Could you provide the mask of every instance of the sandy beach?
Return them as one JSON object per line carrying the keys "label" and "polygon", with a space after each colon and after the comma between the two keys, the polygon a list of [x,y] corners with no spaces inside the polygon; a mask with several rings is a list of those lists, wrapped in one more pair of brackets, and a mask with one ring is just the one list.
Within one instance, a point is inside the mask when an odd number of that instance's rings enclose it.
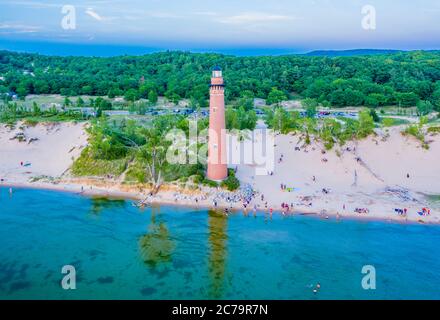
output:
{"label": "sandy beach", "polygon": [[[431,223],[440,223],[439,202],[429,200],[428,195],[440,195],[440,170],[436,170],[436,159],[440,159],[440,140],[438,136],[430,136],[430,150],[423,149],[418,141],[411,137],[406,137],[401,134],[402,127],[395,127],[385,131],[379,130],[376,136],[357,142],[353,142],[326,152],[321,144],[316,141],[306,147],[298,135],[277,135],[275,139],[275,168],[273,175],[257,176],[252,165],[241,165],[237,166],[237,176],[244,186],[251,186],[256,195],[247,207],[250,215],[252,210],[282,212],[281,204],[286,202],[291,208],[287,214],[317,214],[324,218],[343,217]],[[83,179],[70,177],[69,168],[87,144],[86,123],[39,124],[31,127],[20,123],[13,129],[0,124],[0,177],[2,186],[32,187],[82,193],[90,195],[121,197],[135,199],[147,199],[149,203],[186,205],[196,207],[213,207],[216,201],[217,207],[243,210],[240,193],[231,193],[213,188],[202,187],[198,190],[183,190],[173,185],[165,185],[155,197],[147,197],[149,190],[141,185],[134,186],[98,179]],[[430,208],[430,216],[422,216],[417,213],[424,207]],[[407,209],[406,217],[399,215],[394,209]],[[362,213],[355,212],[356,208],[367,211]],[[286,190],[281,189],[281,184],[286,185]]]}

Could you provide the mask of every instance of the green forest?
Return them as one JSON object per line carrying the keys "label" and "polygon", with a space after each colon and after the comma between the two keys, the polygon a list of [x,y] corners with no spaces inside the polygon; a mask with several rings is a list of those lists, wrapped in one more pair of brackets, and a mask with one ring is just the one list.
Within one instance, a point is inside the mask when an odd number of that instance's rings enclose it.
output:
{"label": "green forest", "polygon": [[414,106],[421,102],[428,102],[435,109],[440,110],[440,52],[427,52],[419,51],[377,55],[335,57],[294,55],[276,56],[242,57],[208,53],[170,52],[157,53],[140,56],[121,56],[108,58],[98,57],[62,57],[4,51],[0,51],[0,93],[14,91],[21,97],[31,94],[60,94],[66,96],[91,95],[112,97],[123,96],[132,101],[142,98],[157,100],[157,96],[164,96],[171,101],[178,101],[183,98],[189,99],[201,107],[207,106],[209,80],[211,67],[218,65],[222,67],[227,87],[226,97],[229,102],[241,97],[255,97],[267,99],[269,104],[293,97],[312,98],[324,106],[358,106],[377,107],[391,105],[402,107]]}

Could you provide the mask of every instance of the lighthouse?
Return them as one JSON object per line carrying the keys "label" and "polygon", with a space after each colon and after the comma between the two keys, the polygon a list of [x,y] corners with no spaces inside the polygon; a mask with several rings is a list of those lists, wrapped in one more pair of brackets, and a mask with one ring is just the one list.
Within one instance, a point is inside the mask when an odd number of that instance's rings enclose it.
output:
{"label": "lighthouse", "polygon": [[228,174],[226,160],[226,142],[225,119],[224,81],[222,75],[222,70],[219,66],[213,68],[210,89],[210,101],[209,124],[208,147],[208,159],[207,178],[216,181],[221,181],[227,178]]}

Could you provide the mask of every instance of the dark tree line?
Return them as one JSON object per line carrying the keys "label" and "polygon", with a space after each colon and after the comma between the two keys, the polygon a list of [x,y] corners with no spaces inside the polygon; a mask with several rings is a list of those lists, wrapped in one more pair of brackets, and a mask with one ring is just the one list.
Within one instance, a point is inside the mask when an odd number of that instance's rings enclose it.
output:
{"label": "dark tree line", "polygon": [[440,106],[440,52],[425,52],[421,51],[380,55],[343,57],[313,57],[297,55],[253,57],[239,57],[216,54],[200,54],[184,52],[164,52],[141,56],[97,57],[62,57],[0,51],[0,76],[4,78],[0,83],[0,92],[13,91],[23,97],[28,94],[60,94],[68,96],[91,95],[126,96],[130,101],[142,98],[157,100],[157,96],[164,96],[173,101],[183,98],[191,99],[191,103],[206,106],[210,71],[213,66],[218,65],[222,67],[227,85],[227,99],[231,100],[251,95],[275,102],[273,97],[289,97],[295,93],[307,98],[313,98],[324,105],[343,106],[362,106],[376,107],[386,105],[413,106],[422,101],[430,101],[438,110]]}

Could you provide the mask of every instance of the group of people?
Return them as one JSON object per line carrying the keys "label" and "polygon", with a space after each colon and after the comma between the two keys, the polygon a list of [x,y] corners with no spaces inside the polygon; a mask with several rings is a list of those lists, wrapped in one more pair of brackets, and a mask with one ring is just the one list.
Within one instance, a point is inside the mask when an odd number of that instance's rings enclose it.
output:
{"label": "group of people", "polygon": [[397,208],[393,210],[399,215],[404,216],[408,215],[407,214],[407,208],[401,209]]}
{"label": "group of people", "polygon": [[293,208],[293,204],[292,203],[289,207],[289,204],[283,202],[281,205],[283,215],[284,215],[290,212],[290,209]]}
{"label": "group of people", "polygon": [[431,213],[429,208],[424,207],[425,208],[421,208],[423,209],[417,213],[421,216],[429,216]]}
{"label": "group of people", "polygon": [[[430,209],[426,207],[424,207],[417,213],[421,216],[429,216],[431,213]],[[401,208],[395,208],[394,211],[399,215],[403,216],[407,216],[408,210],[407,208],[399,209]]]}
{"label": "group of people", "polygon": [[281,154],[279,159],[278,162],[279,163],[281,163],[283,160],[283,156],[284,158],[283,154]]}

